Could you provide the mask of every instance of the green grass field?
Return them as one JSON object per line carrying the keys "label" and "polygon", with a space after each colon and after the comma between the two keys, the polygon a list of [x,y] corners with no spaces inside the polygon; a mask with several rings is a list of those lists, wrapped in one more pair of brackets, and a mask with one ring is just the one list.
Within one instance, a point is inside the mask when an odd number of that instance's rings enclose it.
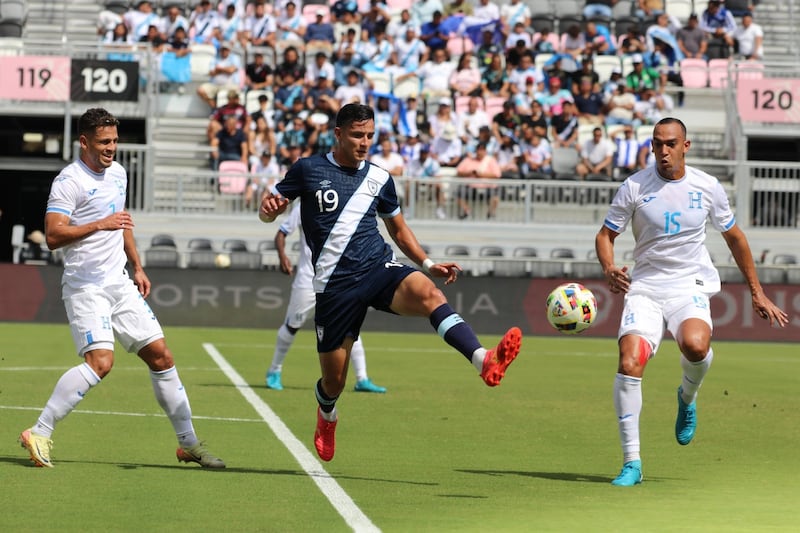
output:
{"label": "green grass field", "polygon": [[[364,333],[371,379],[389,389],[385,396],[347,392],[341,396],[336,458],[318,465],[311,441],[316,417],[312,387],[319,373],[311,329],[301,331],[283,369],[284,392],[265,390],[263,376],[272,354],[275,331],[167,328],[166,335],[191,399],[197,432],[229,466],[222,472],[176,463],[174,431],[154,400],[146,367],[137,357],[118,351],[114,370],[59,426],[54,436],[53,469],[34,469],[16,439],[20,431],[33,424],[60,374],[77,362],[67,325],[2,324],[0,329],[0,531],[341,531],[376,528],[387,532],[424,531],[796,531],[800,522],[800,355],[796,345],[715,342],[715,361],[700,395],[698,432],[692,445],[681,447],[674,441],[675,391],[681,377],[677,349],[667,339],[645,375],[642,444],[645,483],[630,489],[610,486],[622,463],[611,393],[617,359],[614,340],[564,337],[524,339],[522,352],[499,388],[487,388],[469,364],[434,335]],[[284,422],[280,440],[262,416]],[[485,336],[486,345],[499,339]]]}

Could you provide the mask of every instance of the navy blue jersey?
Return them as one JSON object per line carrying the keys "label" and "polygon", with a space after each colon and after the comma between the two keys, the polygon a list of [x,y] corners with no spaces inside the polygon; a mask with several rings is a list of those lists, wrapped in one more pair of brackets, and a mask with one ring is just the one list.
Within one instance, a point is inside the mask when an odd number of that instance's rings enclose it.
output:
{"label": "navy blue jersey", "polygon": [[301,159],[291,166],[283,180],[274,188],[283,196],[291,200],[301,198],[301,220],[310,249],[315,270],[314,285],[315,292],[335,292],[359,283],[370,270],[395,258],[392,247],[382,238],[377,225],[377,217],[392,218],[401,212],[393,180],[387,171],[367,161],[362,162],[358,169],[343,168],[336,163],[331,152]]}

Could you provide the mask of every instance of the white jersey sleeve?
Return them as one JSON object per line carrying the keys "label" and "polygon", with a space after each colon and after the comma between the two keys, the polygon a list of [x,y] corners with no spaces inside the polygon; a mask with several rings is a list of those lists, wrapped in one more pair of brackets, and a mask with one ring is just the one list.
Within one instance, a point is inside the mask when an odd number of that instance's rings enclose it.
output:
{"label": "white jersey sleeve", "polygon": [[297,262],[297,268],[295,274],[295,278],[292,285],[293,289],[298,289],[313,290],[313,284],[314,270],[311,258],[311,252],[306,240],[304,232],[301,223],[301,203],[297,201],[285,221],[280,226],[279,230],[287,236],[291,235],[295,230],[299,229],[301,246]]}

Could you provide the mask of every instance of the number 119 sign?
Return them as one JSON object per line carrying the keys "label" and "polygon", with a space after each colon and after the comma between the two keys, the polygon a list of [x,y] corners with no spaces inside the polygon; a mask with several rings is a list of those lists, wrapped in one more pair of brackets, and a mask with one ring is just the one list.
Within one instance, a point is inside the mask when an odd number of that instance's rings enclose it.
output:
{"label": "number 119 sign", "polygon": [[0,58],[0,98],[14,100],[43,101],[65,101],[69,98],[70,58],[54,56],[6,56]]}
{"label": "number 119 sign", "polygon": [[739,79],[737,86],[737,105],[742,121],[749,122],[800,123],[800,79],[764,78],[760,79]]}

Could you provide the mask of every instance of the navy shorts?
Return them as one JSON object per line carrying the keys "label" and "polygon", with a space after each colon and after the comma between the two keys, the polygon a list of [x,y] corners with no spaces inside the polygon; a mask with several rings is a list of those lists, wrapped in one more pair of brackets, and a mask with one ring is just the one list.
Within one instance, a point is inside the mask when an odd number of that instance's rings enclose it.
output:
{"label": "navy shorts", "polygon": [[332,351],[340,347],[347,335],[357,340],[369,306],[382,311],[393,313],[390,308],[394,293],[398,285],[409,275],[418,270],[406,265],[393,261],[384,263],[381,268],[376,268],[359,283],[340,291],[318,293],[316,298],[315,319],[318,352],[322,353]]}

